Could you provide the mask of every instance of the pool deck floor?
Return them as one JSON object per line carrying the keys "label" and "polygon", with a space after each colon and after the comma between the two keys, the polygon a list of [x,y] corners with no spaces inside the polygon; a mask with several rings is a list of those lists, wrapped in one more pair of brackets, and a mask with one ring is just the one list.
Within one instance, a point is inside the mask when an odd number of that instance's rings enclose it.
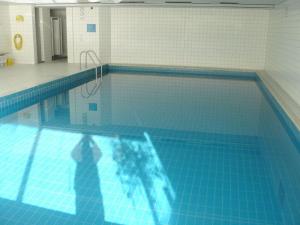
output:
{"label": "pool deck floor", "polygon": [[59,62],[24,65],[18,64],[10,67],[0,68],[0,97],[6,96],[42,84],[65,77],[72,75],[81,71],[79,64],[69,64],[63,61],[59,61]]}

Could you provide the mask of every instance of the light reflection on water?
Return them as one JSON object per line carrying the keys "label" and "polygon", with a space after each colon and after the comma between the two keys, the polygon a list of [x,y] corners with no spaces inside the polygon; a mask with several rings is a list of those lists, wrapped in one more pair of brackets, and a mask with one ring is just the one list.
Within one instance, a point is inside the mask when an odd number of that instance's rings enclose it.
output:
{"label": "light reflection on water", "polygon": [[[47,221],[40,224],[54,224],[51,213],[60,213],[69,219],[58,224],[69,224],[100,225],[104,221],[114,224],[131,225],[149,224],[153,225],[194,224],[284,224],[283,221],[295,221],[288,224],[297,224],[297,205],[288,199],[299,199],[299,192],[285,192],[300,185],[296,179],[298,172],[290,173],[290,168],[297,168],[298,159],[286,156],[286,163],[280,157],[282,148],[287,148],[290,155],[298,151],[289,139],[277,118],[253,81],[248,81],[131,75],[106,75],[101,90],[89,99],[81,97],[79,87],[51,98],[0,120],[0,198],[15,202],[29,212],[47,208],[50,213]],[[25,224],[32,225],[39,213],[32,213],[32,221]],[[24,224],[21,216],[15,218],[15,224]],[[29,210],[27,205],[36,207]]]}
{"label": "light reflection on water", "polygon": [[[97,210],[89,211],[88,207],[95,207],[94,202],[97,195],[94,190],[93,185],[98,189],[101,200],[96,202],[104,205],[97,204],[100,212],[101,206],[106,221],[121,224],[138,224],[142,216],[149,224],[167,224],[170,219],[172,210],[171,203],[175,201],[175,194],[150,139],[149,135],[145,133],[143,141],[95,135],[89,136],[90,140],[86,141],[82,134],[44,128],[39,130],[35,127],[12,124],[6,124],[0,127],[1,140],[5,139],[6,135],[10,137],[2,147],[8,151],[2,153],[0,159],[4,168],[0,174],[1,184],[0,194],[2,199],[19,200],[23,203],[75,215],[79,215],[79,219],[87,222],[98,215]],[[98,160],[89,159],[84,163],[84,155],[91,154],[95,157],[94,147],[90,147],[92,142],[100,151]],[[81,156],[76,158],[71,154],[77,150]],[[21,184],[26,179],[24,190],[20,190]],[[116,213],[116,208],[127,209]],[[25,172],[30,164],[28,178]],[[92,168],[93,164],[97,171],[97,176]],[[30,154],[34,154],[31,159]],[[164,209],[162,213],[159,209]],[[23,196],[19,195],[23,192]]]}

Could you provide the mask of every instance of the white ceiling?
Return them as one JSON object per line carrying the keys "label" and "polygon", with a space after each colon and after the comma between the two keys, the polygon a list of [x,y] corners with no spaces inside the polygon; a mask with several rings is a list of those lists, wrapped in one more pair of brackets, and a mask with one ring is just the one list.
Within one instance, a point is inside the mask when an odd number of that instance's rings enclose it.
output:
{"label": "white ceiling", "polygon": [[152,3],[155,4],[168,2],[166,3],[184,3],[205,4],[212,4],[231,5],[273,5],[278,4],[284,1],[285,0],[0,0],[0,2],[24,3],[48,4],[65,4],[84,3],[99,2],[114,3],[125,2],[123,3],[130,2],[134,2],[146,3],[150,4]]}

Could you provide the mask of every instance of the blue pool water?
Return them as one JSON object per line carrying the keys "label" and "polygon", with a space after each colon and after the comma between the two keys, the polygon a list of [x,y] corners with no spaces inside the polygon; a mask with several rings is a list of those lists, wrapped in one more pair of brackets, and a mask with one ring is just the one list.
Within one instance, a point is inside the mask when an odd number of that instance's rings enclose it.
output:
{"label": "blue pool water", "polygon": [[190,77],[134,74],[109,74],[104,77],[104,82],[96,94],[88,98],[83,94],[85,87],[78,87],[50,98],[0,119],[0,225],[80,225],[245,225],[300,225],[300,165],[299,142],[287,128],[280,116],[254,80],[222,79],[214,79]]}

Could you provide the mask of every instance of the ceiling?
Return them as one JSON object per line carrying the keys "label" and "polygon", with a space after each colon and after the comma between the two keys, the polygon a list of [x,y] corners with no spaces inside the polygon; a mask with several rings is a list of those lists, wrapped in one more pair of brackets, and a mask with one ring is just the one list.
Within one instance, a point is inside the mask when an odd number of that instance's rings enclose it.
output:
{"label": "ceiling", "polygon": [[24,3],[47,4],[65,4],[88,3],[134,3],[161,4],[167,3],[172,4],[179,4],[181,3],[185,4],[189,4],[191,3],[201,5],[201,4],[206,5],[212,5],[229,6],[233,6],[233,5],[237,6],[266,5],[273,5],[278,4],[284,1],[285,0],[0,0],[0,2],[20,3]]}

